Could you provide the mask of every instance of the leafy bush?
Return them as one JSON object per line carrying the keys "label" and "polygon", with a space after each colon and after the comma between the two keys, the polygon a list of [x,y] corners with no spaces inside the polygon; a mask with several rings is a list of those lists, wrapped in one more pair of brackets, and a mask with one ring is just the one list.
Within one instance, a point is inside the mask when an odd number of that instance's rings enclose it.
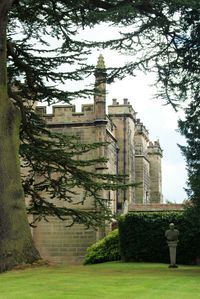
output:
{"label": "leafy bush", "polygon": [[200,255],[200,221],[198,212],[194,213],[194,210],[186,210],[186,212],[144,212],[142,213],[136,212],[128,214],[120,218],[119,225],[120,247],[121,257],[123,261],[133,261],[156,262],[169,262],[169,249],[164,235],[166,230],[171,222],[175,223],[176,228],[180,231],[180,235],[177,250],[177,263],[187,264],[196,263],[196,262]]}
{"label": "leafy bush", "polygon": [[101,262],[120,260],[119,247],[119,236],[118,229],[116,229],[111,232],[104,238],[100,240],[87,249],[87,254],[84,261],[84,264],[88,264],[103,263]]}

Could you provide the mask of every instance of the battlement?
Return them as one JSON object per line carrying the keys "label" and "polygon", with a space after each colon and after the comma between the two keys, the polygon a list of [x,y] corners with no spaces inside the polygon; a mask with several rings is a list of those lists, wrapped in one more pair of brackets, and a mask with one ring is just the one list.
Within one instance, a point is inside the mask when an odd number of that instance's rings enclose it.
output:
{"label": "battlement", "polygon": [[151,155],[156,155],[154,154],[159,155],[162,157],[163,150],[161,149],[160,145],[159,140],[155,141],[154,143],[150,142],[148,148],[148,154]]}
{"label": "battlement", "polygon": [[90,121],[94,120],[94,105],[92,104],[83,104],[81,107],[81,112],[76,112],[76,106],[74,105],[54,105],[52,108],[52,113],[47,113],[47,107],[45,106],[38,106],[36,107],[36,111],[45,118],[45,120],[49,123],[71,122]]}
{"label": "battlement", "polygon": [[140,120],[141,119],[137,119],[136,124],[136,134],[140,135],[144,135],[143,136],[146,140],[148,143],[149,139],[149,132]]}
{"label": "battlement", "polygon": [[133,118],[134,122],[136,119],[136,113],[127,98],[125,98],[123,99],[123,103],[121,104],[114,98],[112,101],[112,105],[109,105],[108,108],[108,114],[111,116],[118,116],[125,115],[130,117]]}

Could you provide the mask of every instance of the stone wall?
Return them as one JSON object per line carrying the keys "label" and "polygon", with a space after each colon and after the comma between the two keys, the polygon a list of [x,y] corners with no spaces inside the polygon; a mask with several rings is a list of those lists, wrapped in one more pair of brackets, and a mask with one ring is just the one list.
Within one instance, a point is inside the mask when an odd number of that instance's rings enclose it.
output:
{"label": "stone wall", "polygon": [[83,260],[86,253],[87,248],[96,241],[97,237],[96,231],[93,229],[87,229],[82,225],[76,224],[71,227],[65,227],[71,223],[68,221],[64,222],[54,217],[49,217],[47,222],[43,220],[42,222],[36,223],[37,227],[33,229],[33,236],[35,244],[41,255],[45,259],[57,264],[80,264]]}

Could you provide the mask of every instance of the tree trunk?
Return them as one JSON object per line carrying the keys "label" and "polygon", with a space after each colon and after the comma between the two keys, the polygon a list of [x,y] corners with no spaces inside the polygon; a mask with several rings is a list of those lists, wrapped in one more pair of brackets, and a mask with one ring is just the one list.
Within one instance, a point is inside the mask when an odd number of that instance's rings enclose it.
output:
{"label": "tree trunk", "polygon": [[0,272],[11,269],[16,265],[30,263],[39,259],[39,254],[34,245],[33,242],[26,212],[24,194],[21,182],[20,170],[19,151],[19,139],[20,115],[19,111],[8,98],[7,89],[6,58],[6,37],[7,15],[13,1],[5,0],[1,0],[0,9]]}

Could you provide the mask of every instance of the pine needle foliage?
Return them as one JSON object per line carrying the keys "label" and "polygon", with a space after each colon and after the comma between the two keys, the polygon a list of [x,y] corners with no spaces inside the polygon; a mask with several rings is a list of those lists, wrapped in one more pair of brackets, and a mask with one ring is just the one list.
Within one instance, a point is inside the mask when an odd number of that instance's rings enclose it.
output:
{"label": "pine needle foliage", "polygon": [[[81,144],[77,137],[54,133],[48,130],[44,121],[34,112],[35,102],[46,102],[50,105],[57,103],[68,103],[72,100],[79,97],[86,97],[94,92],[94,88],[71,90],[70,86],[72,81],[80,82],[86,77],[94,73],[95,68],[84,63],[91,51],[90,43],[79,41],[76,37],[78,31],[84,24],[82,6],[88,7],[84,0],[77,4],[72,1],[32,1],[22,0],[14,2],[9,14],[7,41],[8,64],[7,68],[9,96],[21,112],[22,120],[20,137],[21,141],[20,153],[22,164],[22,169],[28,169],[28,174],[22,176],[24,192],[29,199],[28,212],[35,215],[35,220],[48,219],[48,216],[55,216],[63,220],[71,218],[71,226],[75,223],[83,223],[87,226],[99,226],[106,220],[110,220],[112,216],[108,201],[101,196],[102,190],[127,189],[131,184],[124,184],[124,177],[110,174],[95,174],[90,168],[98,163],[107,163],[106,159],[102,157],[95,159],[85,159],[84,154],[93,151],[102,146],[107,146],[107,143]],[[78,209],[78,204],[83,204],[87,198],[93,198],[95,204],[91,210]],[[80,201],[75,201],[73,208],[71,204],[78,193],[77,186],[83,194]],[[82,157],[77,160],[77,156]]]}
{"label": "pine needle foliage", "polygon": [[186,190],[189,198],[195,206],[199,208],[200,204],[200,185],[199,187],[200,174],[200,122],[199,95],[197,100],[192,100],[185,111],[185,115],[186,117],[184,121],[182,120],[179,121],[179,129],[182,134],[186,139],[186,145],[184,146],[179,145],[182,151],[182,152],[186,159],[187,170],[188,174],[187,188]]}

